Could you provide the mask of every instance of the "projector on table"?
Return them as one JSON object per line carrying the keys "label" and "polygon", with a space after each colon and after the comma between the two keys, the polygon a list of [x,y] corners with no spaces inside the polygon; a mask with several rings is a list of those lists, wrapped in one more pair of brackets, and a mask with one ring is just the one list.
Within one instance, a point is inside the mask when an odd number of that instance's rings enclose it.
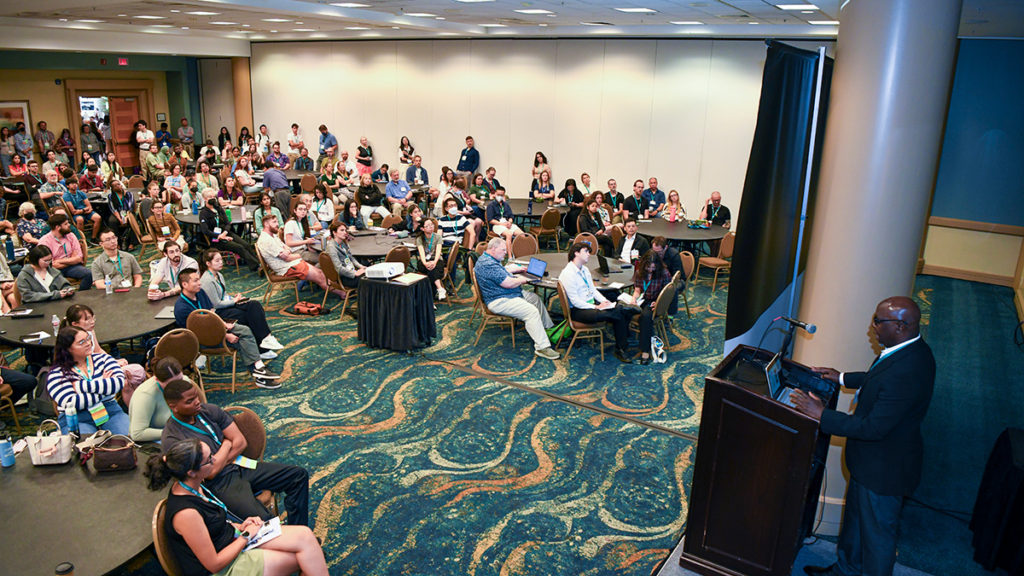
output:
{"label": "projector on table", "polygon": [[378,278],[389,279],[402,274],[405,272],[405,267],[403,263],[399,262],[384,262],[367,267],[366,276],[369,278]]}

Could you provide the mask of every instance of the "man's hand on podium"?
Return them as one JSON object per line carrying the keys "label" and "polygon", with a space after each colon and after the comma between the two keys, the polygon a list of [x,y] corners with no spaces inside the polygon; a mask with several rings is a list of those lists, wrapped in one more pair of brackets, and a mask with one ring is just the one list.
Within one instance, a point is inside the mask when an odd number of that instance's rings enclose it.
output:
{"label": "man's hand on podium", "polygon": [[819,421],[824,408],[822,401],[815,394],[796,389],[795,388],[789,397],[792,402],[799,411]]}
{"label": "man's hand on podium", "polygon": [[814,372],[824,379],[835,383],[839,383],[840,372],[839,372],[833,368],[823,367],[812,367],[812,371]]}

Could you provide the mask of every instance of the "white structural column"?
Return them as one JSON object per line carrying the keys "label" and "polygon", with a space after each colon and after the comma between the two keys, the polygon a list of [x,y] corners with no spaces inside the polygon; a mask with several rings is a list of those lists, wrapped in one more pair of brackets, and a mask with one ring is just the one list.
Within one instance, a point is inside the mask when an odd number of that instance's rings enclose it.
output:
{"label": "white structural column", "polygon": [[[954,68],[961,0],[852,0],[842,9],[829,111],[800,312],[800,317],[821,327],[813,337],[798,339],[793,358],[808,365],[832,366],[842,371],[866,370],[875,355],[869,338],[871,317],[877,302],[891,295],[909,295],[913,286],[918,255],[937,168]],[[841,458],[841,441],[834,439],[828,462],[821,534],[838,534],[847,481]],[[842,394],[839,409],[849,411],[852,394]]]}

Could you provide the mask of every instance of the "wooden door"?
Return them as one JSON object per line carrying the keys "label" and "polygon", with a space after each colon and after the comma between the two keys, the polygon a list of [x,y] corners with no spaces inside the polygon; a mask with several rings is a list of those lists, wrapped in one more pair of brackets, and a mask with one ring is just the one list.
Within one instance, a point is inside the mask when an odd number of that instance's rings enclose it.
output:
{"label": "wooden door", "polygon": [[138,151],[131,142],[134,123],[140,119],[138,97],[110,97],[109,102],[109,109],[111,120],[111,136],[114,141],[114,149],[117,155],[117,160],[128,174],[132,172],[134,167],[139,166]]}

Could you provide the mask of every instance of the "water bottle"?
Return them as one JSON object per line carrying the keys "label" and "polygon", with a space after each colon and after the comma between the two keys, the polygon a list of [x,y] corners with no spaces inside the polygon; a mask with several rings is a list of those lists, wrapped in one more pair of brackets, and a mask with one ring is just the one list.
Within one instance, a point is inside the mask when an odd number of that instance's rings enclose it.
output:
{"label": "water bottle", "polygon": [[69,400],[64,407],[66,422],[69,433],[77,435],[79,434],[79,425],[76,406],[75,408],[74,400]]}
{"label": "water bottle", "polygon": [[108,296],[113,293],[114,289],[112,285],[112,282],[110,274],[105,274],[105,291]]}
{"label": "water bottle", "polygon": [[0,440],[0,467],[9,468],[15,464],[15,457],[11,441],[9,436],[6,437]]}
{"label": "water bottle", "polygon": [[198,198],[193,197],[193,203],[192,201],[191,210],[193,215],[198,215],[199,211],[199,206],[200,206]]}
{"label": "water bottle", "polygon": [[232,212],[230,207],[227,207],[225,211],[228,223],[229,225],[232,221]]}
{"label": "water bottle", "polygon": [[13,262],[15,258],[14,249],[14,245],[12,240],[10,236],[5,236],[5,241],[4,243],[7,257],[9,262]]}
{"label": "water bottle", "polygon": [[60,326],[60,319],[55,313],[51,318],[51,322],[53,329],[53,335],[56,337],[58,334]]}
{"label": "water bottle", "polygon": [[55,576],[74,576],[74,565],[69,562],[63,562],[57,565],[55,569]]}
{"label": "water bottle", "polygon": [[532,216],[533,212],[533,197],[531,192],[531,196],[528,201],[528,206],[527,215]]}

